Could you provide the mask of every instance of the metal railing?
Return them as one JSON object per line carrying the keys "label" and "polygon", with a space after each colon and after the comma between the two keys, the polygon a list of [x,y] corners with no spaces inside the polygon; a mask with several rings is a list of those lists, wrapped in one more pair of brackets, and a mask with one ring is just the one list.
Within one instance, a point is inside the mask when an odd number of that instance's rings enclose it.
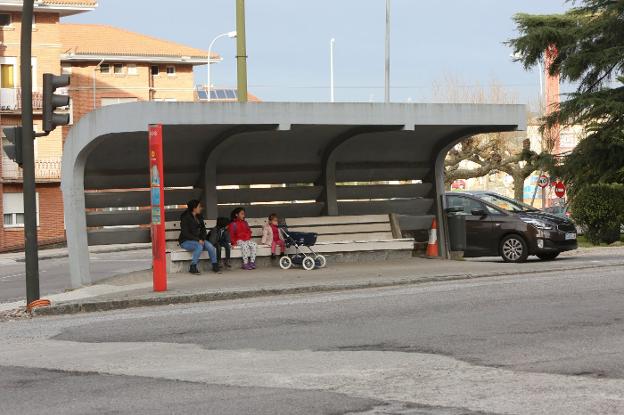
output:
{"label": "metal railing", "polygon": [[[21,111],[22,107],[21,88],[0,88],[0,111]],[[33,109],[41,109],[43,105],[43,96],[41,91],[33,91],[32,97],[33,101]]]}
{"label": "metal railing", "polygon": [[[35,170],[36,180],[41,181],[53,181],[60,180],[61,174],[61,160],[60,156],[55,158],[36,159],[35,164]],[[2,178],[6,180],[14,180],[18,181],[23,179],[23,171],[17,164],[5,158],[3,158],[2,171]]]}

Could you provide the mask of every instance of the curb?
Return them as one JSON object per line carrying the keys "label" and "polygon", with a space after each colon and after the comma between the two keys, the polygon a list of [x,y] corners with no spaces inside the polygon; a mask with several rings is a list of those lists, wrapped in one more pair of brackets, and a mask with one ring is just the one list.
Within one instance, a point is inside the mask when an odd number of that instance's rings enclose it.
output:
{"label": "curb", "polygon": [[240,299],[286,295],[343,291],[376,288],[385,288],[421,284],[433,282],[454,281],[517,275],[526,275],[538,273],[552,273],[556,272],[624,266],[624,262],[600,265],[589,265],[552,269],[541,271],[501,272],[495,271],[486,273],[474,274],[436,275],[418,278],[405,277],[401,279],[381,282],[367,282],[342,285],[313,285],[300,287],[221,292],[209,292],[194,294],[163,295],[156,297],[141,297],[132,299],[99,301],[60,304],[32,310],[32,316],[51,316],[117,310],[142,307],[210,302]]}

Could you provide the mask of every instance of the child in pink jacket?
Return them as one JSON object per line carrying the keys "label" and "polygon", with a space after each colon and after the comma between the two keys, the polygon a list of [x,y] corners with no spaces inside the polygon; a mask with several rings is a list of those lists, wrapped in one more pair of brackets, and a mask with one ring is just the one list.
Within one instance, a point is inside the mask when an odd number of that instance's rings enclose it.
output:
{"label": "child in pink jacket", "polygon": [[271,246],[271,259],[276,259],[277,247],[281,248],[280,249],[280,256],[285,255],[285,243],[282,235],[278,227],[279,219],[277,214],[272,213],[268,218],[268,222],[264,225],[262,239],[262,244]]}

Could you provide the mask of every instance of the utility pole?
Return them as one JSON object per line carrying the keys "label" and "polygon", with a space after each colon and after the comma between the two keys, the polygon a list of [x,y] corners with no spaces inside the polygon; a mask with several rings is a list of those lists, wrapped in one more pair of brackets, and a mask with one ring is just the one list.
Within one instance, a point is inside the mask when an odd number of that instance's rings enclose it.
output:
{"label": "utility pole", "polygon": [[32,27],[34,0],[23,0],[23,6],[21,28],[21,49],[20,64],[22,111],[22,130],[23,138],[22,142],[24,215],[25,257],[27,304],[40,299],[37,228],[36,193],[33,121],[32,90]]}
{"label": "utility pole", "polygon": [[390,102],[390,38],[391,16],[391,0],[386,0],[386,23],[385,46],[385,102],[388,103]]}
{"label": "utility pole", "polygon": [[245,20],[245,0],[236,0],[236,14],[237,50],[237,89],[238,101],[243,103],[248,101],[247,82],[247,62],[246,43]]}

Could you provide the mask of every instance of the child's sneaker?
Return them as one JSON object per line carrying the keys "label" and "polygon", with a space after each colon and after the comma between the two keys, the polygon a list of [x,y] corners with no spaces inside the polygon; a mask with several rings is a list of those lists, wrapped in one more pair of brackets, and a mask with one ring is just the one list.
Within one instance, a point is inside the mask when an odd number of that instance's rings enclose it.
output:
{"label": "child's sneaker", "polygon": [[254,262],[250,262],[250,269],[256,269],[256,265],[255,260]]}
{"label": "child's sneaker", "polygon": [[249,263],[245,263],[244,265],[243,263],[242,269],[245,270],[250,270],[252,269]]}

